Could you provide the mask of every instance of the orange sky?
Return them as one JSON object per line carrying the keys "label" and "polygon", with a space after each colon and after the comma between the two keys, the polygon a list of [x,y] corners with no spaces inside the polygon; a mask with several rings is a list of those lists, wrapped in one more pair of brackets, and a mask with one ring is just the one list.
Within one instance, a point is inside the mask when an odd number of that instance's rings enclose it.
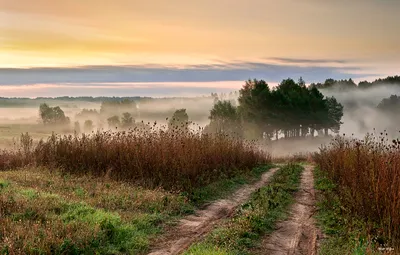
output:
{"label": "orange sky", "polygon": [[351,1],[289,0],[203,0],[199,1],[175,0],[92,0],[79,1],[47,0],[0,0],[0,67],[19,67],[50,66],[54,67],[88,65],[118,65],[152,63],[164,65],[172,65],[203,64],[236,60],[247,61],[274,57],[312,59],[332,59],[349,60],[360,65],[390,72],[400,66],[400,34],[398,34],[400,1],[356,0]]}

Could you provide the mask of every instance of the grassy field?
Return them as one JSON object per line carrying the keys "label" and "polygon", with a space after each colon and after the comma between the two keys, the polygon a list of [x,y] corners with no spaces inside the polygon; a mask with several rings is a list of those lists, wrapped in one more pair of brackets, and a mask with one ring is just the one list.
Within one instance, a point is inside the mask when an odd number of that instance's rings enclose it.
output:
{"label": "grassy field", "polygon": [[[337,138],[328,146],[324,148],[316,155],[315,159],[321,170],[318,186],[325,198],[321,197],[321,221],[328,234],[334,237],[328,243],[328,247],[338,246],[329,244],[337,242],[349,249],[366,249],[366,247],[385,248],[393,248],[398,251],[400,247],[400,147],[399,140],[389,141],[382,133],[380,137],[368,136],[364,140]],[[333,254],[331,248],[326,249],[331,250],[328,254]],[[334,236],[341,232],[340,237]]]}
{"label": "grassy field", "polygon": [[270,159],[269,155],[256,149],[253,145],[224,136],[202,136],[188,133],[160,132],[137,133],[133,132],[105,132],[79,136],[51,136],[48,140],[35,144],[32,137],[26,134],[21,136],[19,146],[16,150],[3,150],[0,156],[0,254],[141,254],[147,251],[153,238],[162,232],[164,228],[205,203],[230,194],[243,184],[256,181],[269,167]]}

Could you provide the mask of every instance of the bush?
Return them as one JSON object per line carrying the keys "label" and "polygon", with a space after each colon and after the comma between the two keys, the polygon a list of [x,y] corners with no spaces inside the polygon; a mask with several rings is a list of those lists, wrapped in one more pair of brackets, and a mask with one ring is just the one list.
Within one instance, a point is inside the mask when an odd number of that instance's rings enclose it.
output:
{"label": "bush", "polygon": [[[53,134],[47,141],[41,141],[32,149],[25,153],[31,153],[30,162],[42,166],[59,168],[66,172],[77,174],[84,174],[89,173],[96,176],[102,176],[106,175],[116,180],[121,180],[139,184],[146,187],[161,187],[171,190],[181,190],[190,191],[194,188],[206,185],[220,178],[231,177],[239,171],[246,172],[261,163],[268,163],[270,159],[269,155],[256,148],[254,144],[222,135],[204,135],[181,131],[174,132],[161,130],[145,130],[137,128],[129,131],[114,132],[110,131],[89,134],[61,136]],[[17,159],[25,154],[22,150],[15,154],[11,154],[13,158]],[[5,166],[11,165],[15,163],[3,164]]]}
{"label": "bush", "polygon": [[[376,137],[368,134],[364,140],[352,139],[347,139],[344,137],[338,137],[330,144],[327,147],[321,148],[320,152],[315,156],[315,160],[320,167],[337,186],[337,191],[344,205],[352,215],[365,219],[370,224],[372,235],[382,231],[387,240],[385,241],[396,245],[400,245],[400,203],[400,160],[400,140],[394,140],[391,143],[383,133],[380,137]],[[380,228],[375,227],[378,224]]]}

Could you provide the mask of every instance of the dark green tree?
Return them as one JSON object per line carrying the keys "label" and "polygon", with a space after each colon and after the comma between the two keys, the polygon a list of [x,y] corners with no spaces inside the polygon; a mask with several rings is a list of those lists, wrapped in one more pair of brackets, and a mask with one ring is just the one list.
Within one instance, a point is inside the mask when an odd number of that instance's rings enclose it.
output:
{"label": "dark green tree", "polygon": [[170,119],[168,125],[168,129],[171,130],[177,130],[187,132],[189,129],[189,117],[187,113],[186,114],[186,109],[179,109],[175,111],[173,115]]}
{"label": "dark green tree", "polygon": [[131,113],[128,112],[124,112],[126,113],[123,113],[121,120],[122,127],[127,128],[131,127],[133,126],[135,121],[134,120]]}
{"label": "dark green tree", "polygon": [[242,137],[242,129],[241,125],[240,118],[237,107],[234,106],[231,101],[217,101],[210,112],[210,117],[209,115],[210,122],[209,126],[206,128],[206,132],[217,133],[226,133],[236,137]]}
{"label": "dark green tree", "polygon": [[64,112],[62,110],[59,106],[54,107],[50,107],[45,103],[44,103],[39,106],[39,114],[44,124],[69,124],[70,120],[69,118],[65,116]]}
{"label": "dark green tree", "polygon": [[84,123],[84,132],[86,133],[90,133],[93,129],[93,121],[91,120],[86,120]]}
{"label": "dark green tree", "polygon": [[118,116],[116,115],[113,116],[108,118],[107,120],[109,127],[109,128],[118,127],[120,126],[120,120]]}

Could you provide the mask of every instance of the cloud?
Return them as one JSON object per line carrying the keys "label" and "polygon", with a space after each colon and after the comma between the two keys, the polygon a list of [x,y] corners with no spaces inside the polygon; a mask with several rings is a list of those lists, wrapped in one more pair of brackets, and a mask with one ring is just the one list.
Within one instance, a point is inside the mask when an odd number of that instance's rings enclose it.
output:
{"label": "cloud", "polygon": [[306,66],[262,63],[264,62],[236,62],[221,64],[199,65],[179,67],[172,67],[157,65],[101,66],[86,66],[70,68],[29,68],[25,69],[17,68],[0,68],[0,85],[47,84],[74,83],[108,83],[131,82],[163,83],[168,82],[206,82],[229,81],[242,81],[255,78],[259,79],[263,79],[269,82],[278,82],[289,77],[296,79],[302,77],[308,82],[314,82],[323,81],[328,78],[339,79],[351,78],[355,79],[368,76],[376,76],[379,74],[370,74],[359,72],[363,69],[356,67],[335,67],[312,65],[314,66]]}
{"label": "cloud", "polygon": [[0,86],[0,93],[2,97],[28,97],[32,98],[37,97],[79,96],[145,96],[158,97],[191,96],[208,95],[213,92],[224,93],[228,93],[237,89],[240,88],[243,82],[233,82],[213,83],[201,82],[199,83],[105,83],[103,84],[93,83],[55,84],[42,84],[20,85],[4,85]]}
{"label": "cloud", "polygon": [[295,58],[291,58],[273,57],[275,58],[270,58],[268,59],[273,60],[284,63],[297,64],[333,64],[331,63],[338,64],[346,64],[350,62],[348,60],[332,59],[307,59]]}

